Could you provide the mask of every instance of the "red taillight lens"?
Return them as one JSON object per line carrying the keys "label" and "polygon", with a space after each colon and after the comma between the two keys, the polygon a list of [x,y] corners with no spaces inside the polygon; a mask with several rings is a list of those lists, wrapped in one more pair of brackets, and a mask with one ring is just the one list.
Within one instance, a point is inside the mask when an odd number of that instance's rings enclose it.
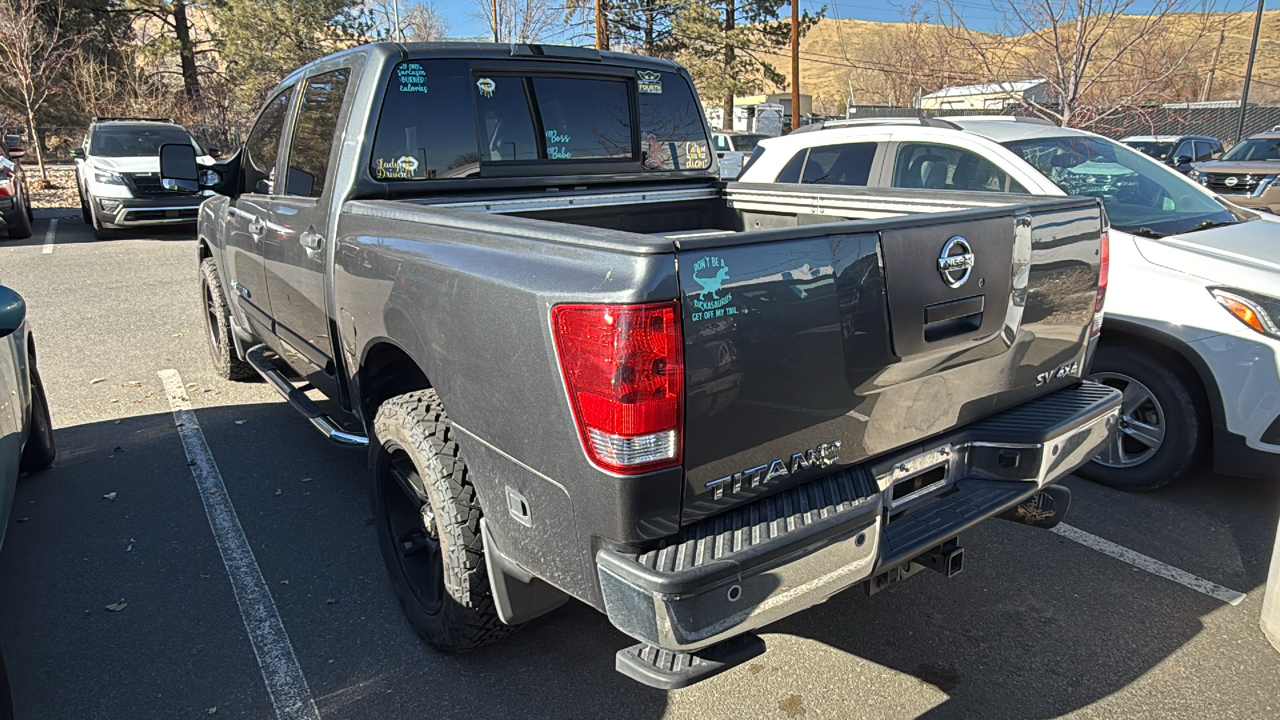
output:
{"label": "red taillight lens", "polygon": [[1101,236],[1100,257],[1100,271],[1095,303],[1094,316],[1091,334],[1096,335],[1100,334],[1104,316],[1103,309],[1109,277],[1109,231],[1105,229]]}
{"label": "red taillight lens", "polygon": [[680,464],[683,403],[683,363],[679,305],[674,302],[639,305],[561,305],[552,309],[552,326],[561,367],[573,413],[585,450],[592,461],[606,470],[626,474],[637,474]]}
{"label": "red taillight lens", "polygon": [[0,197],[4,197],[16,195],[17,186],[14,175],[8,170],[0,169]]}

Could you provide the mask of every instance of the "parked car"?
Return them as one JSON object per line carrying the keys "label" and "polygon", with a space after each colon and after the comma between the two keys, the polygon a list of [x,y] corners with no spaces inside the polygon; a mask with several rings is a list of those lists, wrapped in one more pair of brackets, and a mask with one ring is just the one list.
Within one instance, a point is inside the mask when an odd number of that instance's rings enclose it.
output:
{"label": "parked car", "polygon": [[1121,142],[1168,165],[1185,174],[1191,171],[1193,163],[1214,160],[1223,154],[1223,144],[1215,138],[1201,135],[1148,135],[1122,138]]}
{"label": "parked car", "polygon": [[31,237],[32,233],[33,212],[30,197],[26,188],[24,171],[19,161],[23,154],[23,148],[11,149],[7,143],[0,147],[0,229],[9,239],[25,239]]}
{"label": "parked car", "polygon": [[1275,214],[1280,214],[1280,130],[1253,135],[1237,144],[1217,161],[1196,164],[1190,174],[1191,178],[1210,190],[1238,205]]}
{"label": "parked car", "polygon": [[1106,484],[1136,490],[1157,488],[1174,480],[1207,454],[1223,474],[1273,478],[1280,475],[1280,294],[1280,226],[1276,218],[1239,209],[1153,159],[1100,136],[1025,118],[959,117],[933,120],[853,121],[764,141],[740,181],[834,184],[1051,195],[1081,195],[1101,198],[1110,220],[1111,278],[1101,344],[1091,377],[1125,391],[1125,408],[1121,430],[1111,447],[1078,473]]}
{"label": "parked car", "polygon": [[[22,473],[37,472],[50,466],[56,457],[51,419],[44,389],[37,370],[35,346],[26,321],[26,306],[21,296],[10,288],[0,285],[0,398],[4,398],[0,405],[0,550],[5,537],[18,476]],[[12,718],[11,700],[3,659],[0,655],[0,718]]]}
{"label": "parked car", "polygon": [[759,141],[771,136],[757,133],[748,133],[713,131],[712,136],[714,146],[719,161],[721,178],[732,179],[737,177],[746,159]]}
{"label": "parked car", "polygon": [[172,143],[188,143],[196,151],[202,165],[208,166],[214,160],[183,126],[171,121],[139,118],[93,118],[81,147],[71,150],[76,162],[77,182],[83,220],[92,226],[97,239],[109,239],[122,229],[195,222],[202,197],[200,193],[168,189],[162,186],[158,173],[158,150],[161,145]]}
{"label": "parked car", "polygon": [[[332,55],[296,71],[271,92],[240,154],[214,165],[219,195],[203,203],[197,235],[201,298],[214,366],[227,379],[261,375],[331,440],[368,450],[375,526],[392,587],[415,631],[435,647],[452,651],[483,645],[574,597],[596,608],[640,643],[618,653],[618,669],[659,688],[684,686],[761,652],[753,630],[856,585],[874,592],[927,566],[951,576],[963,567],[958,534],[993,516],[1049,527],[1065,512],[1070,493],[1053,483],[1105,447],[1119,414],[1120,392],[1085,380],[1106,274],[1102,208],[1094,198],[973,197],[957,194],[765,185],[724,190],[692,78],[671,61],[550,45],[384,43]],[[164,181],[199,189],[196,150],[186,142],[161,147]],[[919,215],[880,221],[884,208],[921,207]],[[313,402],[301,382],[329,398]]]}

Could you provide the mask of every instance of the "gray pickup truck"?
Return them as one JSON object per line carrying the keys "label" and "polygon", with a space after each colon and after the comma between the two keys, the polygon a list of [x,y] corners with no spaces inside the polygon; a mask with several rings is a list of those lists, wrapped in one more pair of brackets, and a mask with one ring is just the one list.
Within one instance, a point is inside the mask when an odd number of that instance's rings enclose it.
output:
{"label": "gray pickup truck", "polygon": [[213,362],[227,379],[265,378],[312,424],[337,443],[366,448],[377,531],[392,586],[414,630],[446,652],[481,646],[573,597],[598,609],[639,644],[618,651],[617,669],[656,688],[685,686],[763,651],[753,630],[857,585],[872,593],[928,567],[953,576],[964,564],[959,534],[997,515],[1042,528],[1060,520],[1070,494],[1055,482],[1093,456],[1113,431],[1120,394],[1083,380],[1096,338],[1106,274],[1106,224],[1097,200],[721,183],[703,114],[688,73],[671,62],[579,48],[446,43],[367,45],[319,60],[291,74],[269,97],[241,152],[213,166],[216,184],[187,143],[161,147],[163,187],[218,192],[201,207],[198,236],[201,289]]}

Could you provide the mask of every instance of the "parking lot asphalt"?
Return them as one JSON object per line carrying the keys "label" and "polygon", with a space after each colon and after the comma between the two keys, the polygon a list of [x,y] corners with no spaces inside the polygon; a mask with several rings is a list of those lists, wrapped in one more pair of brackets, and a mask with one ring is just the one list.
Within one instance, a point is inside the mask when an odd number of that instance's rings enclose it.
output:
{"label": "parking lot asphalt", "polygon": [[[0,240],[0,281],[26,296],[60,454],[52,470],[21,479],[0,564],[0,640],[11,677],[17,718],[289,717],[269,691],[213,528],[159,373],[170,368],[180,375],[215,465],[318,713],[322,718],[571,718],[1222,717],[1280,717],[1280,658],[1258,630],[1262,591],[1280,508],[1280,486],[1198,473],[1165,490],[1134,496],[1072,478],[1071,526],[1247,596],[1235,606],[1054,533],[994,520],[963,537],[967,567],[952,580],[927,572],[869,598],[857,588],[768,628],[764,656],[688,689],[665,693],[641,686],[613,671],[615,651],[632,643],[598,613],[575,601],[495,646],[459,656],[443,656],[420,642],[403,619],[385,579],[372,526],[363,453],[331,446],[265,384],[222,382],[207,360],[191,231],[149,232],[98,242],[74,210],[42,211],[30,241]],[[51,217],[59,218],[49,252],[44,242]]]}

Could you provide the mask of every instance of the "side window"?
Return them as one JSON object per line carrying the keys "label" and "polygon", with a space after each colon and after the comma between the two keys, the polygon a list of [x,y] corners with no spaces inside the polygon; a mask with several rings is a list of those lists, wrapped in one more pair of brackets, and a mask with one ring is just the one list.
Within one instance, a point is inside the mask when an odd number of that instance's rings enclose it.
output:
{"label": "side window", "polygon": [[869,142],[816,147],[811,149],[803,171],[802,182],[806,184],[823,184],[857,186],[866,186],[878,143]]}
{"label": "side window", "polygon": [[808,150],[801,150],[791,159],[783,169],[775,181],[781,183],[800,183],[800,178],[801,170],[804,165]]}
{"label": "side window", "polygon": [[270,194],[274,191],[275,169],[279,145],[293,87],[283,91],[270,101],[261,113],[246,142],[243,165],[244,178],[243,191],[247,193]]}
{"label": "side window", "polygon": [[1192,146],[1192,142],[1188,140],[1184,140],[1177,148],[1173,155],[1168,159],[1176,162],[1177,159],[1183,156],[1194,157]]}
{"label": "side window", "polygon": [[1208,141],[1200,140],[1202,141],[1195,141],[1195,151],[1194,160],[1198,162],[1203,161],[1211,160],[1215,150],[1215,143]]}
{"label": "side window", "polygon": [[973,152],[952,146],[926,143],[903,143],[899,148],[894,170],[893,187],[969,191],[1002,192],[1025,190],[1010,181],[1008,175],[986,159]]}
{"label": "side window", "polygon": [[289,159],[285,193],[291,195],[320,197],[323,193],[339,117],[349,78],[349,69],[340,69],[308,79],[304,92],[289,149]]}
{"label": "side window", "polygon": [[727,136],[717,134],[713,136],[716,150],[719,151],[726,151],[730,150]]}

